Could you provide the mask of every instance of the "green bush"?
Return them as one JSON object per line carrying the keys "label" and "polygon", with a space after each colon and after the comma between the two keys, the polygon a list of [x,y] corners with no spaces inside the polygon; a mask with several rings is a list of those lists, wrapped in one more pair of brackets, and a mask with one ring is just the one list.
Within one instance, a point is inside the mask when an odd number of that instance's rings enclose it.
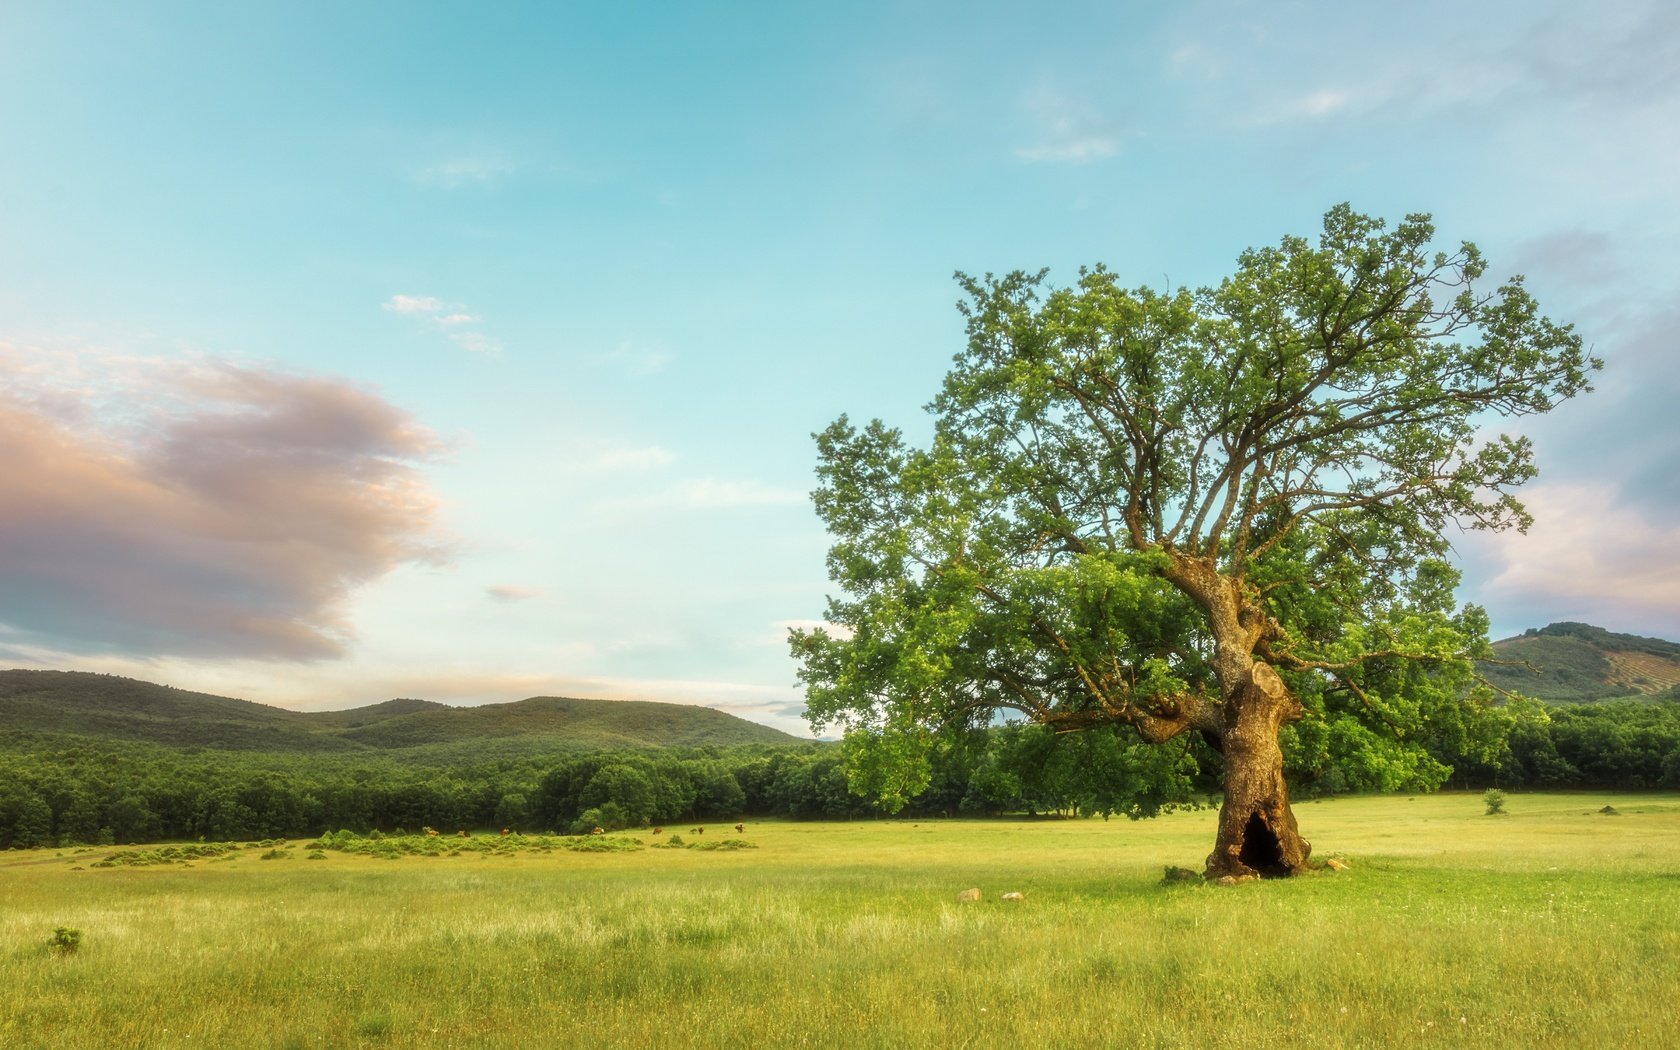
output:
{"label": "green bush", "polygon": [[71,954],[77,951],[81,942],[82,934],[80,929],[62,926],[56,928],[49,944],[52,949],[62,954]]}
{"label": "green bush", "polygon": [[1493,788],[1486,791],[1483,796],[1483,800],[1486,806],[1486,815],[1497,815],[1504,812],[1505,794],[1499,789]]}

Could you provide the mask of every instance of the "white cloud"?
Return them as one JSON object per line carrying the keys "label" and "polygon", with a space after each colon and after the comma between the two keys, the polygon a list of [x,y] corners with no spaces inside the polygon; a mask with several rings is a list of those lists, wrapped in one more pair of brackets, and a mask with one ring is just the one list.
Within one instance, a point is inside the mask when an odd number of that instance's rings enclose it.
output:
{"label": "white cloud", "polygon": [[487,356],[498,356],[502,350],[501,342],[481,332],[473,331],[450,332],[449,339],[458,346],[472,353]]}
{"label": "white cloud", "polygon": [[573,462],[575,467],[582,470],[611,472],[648,470],[668,465],[676,459],[671,452],[657,445],[638,447],[623,447],[602,449],[587,457]]}
{"label": "white cloud", "polygon": [[1087,163],[1115,155],[1121,145],[1121,132],[1115,119],[1099,112],[1086,101],[1074,98],[1054,89],[1042,87],[1026,95],[1023,104],[1036,128],[1033,142],[1014,150],[1017,157],[1030,163]]}
{"label": "white cloud", "polygon": [[676,502],[694,508],[724,508],[731,507],[803,504],[808,498],[805,492],[773,486],[751,481],[726,481],[710,478],[704,478],[682,483],[673,492]]}
{"label": "white cloud", "polygon": [[511,584],[495,584],[486,588],[486,595],[494,601],[505,603],[514,603],[527,601],[547,596],[547,592],[540,588]]}
{"label": "white cloud", "polygon": [[1070,128],[1063,130],[1058,128],[1055,133],[1061,137],[1028,147],[1022,147],[1015,150],[1017,157],[1032,163],[1086,163],[1113,155],[1118,152],[1119,142],[1115,138],[1103,136],[1076,136]]}
{"label": "white cloud", "polygon": [[1189,42],[1174,49],[1168,57],[1168,69],[1175,76],[1205,79],[1216,79],[1224,73],[1225,63],[1204,45],[1198,42]]}
{"label": "white cloud", "polygon": [[455,156],[432,163],[416,171],[413,177],[417,183],[428,188],[453,189],[476,186],[481,187],[491,186],[517,171],[519,166],[510,157],[497,153]]}
{"label": "white cloud", "polygon": [[1342,109],[1348,105],[1351,96],[1345,91],[1324,89],[1309,93],[1297,101],[1295,107],[1299,112],[1312,117],[1323,117]]}
{"label": "white cloud", "polygon": [[639,346],[627,338],[616,348],[606,355],[607,360],[626,369],[631,376],[642,377],[661,373],[675,359],[673,354],[662,349]]}
{"label": "white cloud", "polygon": [[438,298],[427,296],[414,296],[403,294],[395,294],[382,305],[385,310],[402,314],[433,314],[443,309],[444,305]]}
{"label": "white cloud", "polygon": [[486,356],[498,356],[503,349],[500,341],[482,331],[467,327],[481,323],[482,317],[457,304],[448,304],[437,297],[401,294],[395,294],[382,305],[384,310],[398,314],[417,317],[447,334],[448,339],[457,346],[471,353]]}
{"label": "white cloud", "polygon": [[797,506],[807,503],[808,495],[803,491],[775,486],[753,481],[732,481],[706,477],[679,482],[661,490],[622,497],[609,497],[594,503],[596,509],[607,514],[640,513],[649,511],[694,510],[723,510],[758,507]]}
{"label": "white cloud", "polygon": [[788,632],[795,629],[807,631],[821,629],[834,638],[845,640],[853,637],[853,630],[847,626],[820,619],[789,619],[776,621],[772,625],[772,632],[763,639],[759,644],[766,647],[786,647],[788,639]]}

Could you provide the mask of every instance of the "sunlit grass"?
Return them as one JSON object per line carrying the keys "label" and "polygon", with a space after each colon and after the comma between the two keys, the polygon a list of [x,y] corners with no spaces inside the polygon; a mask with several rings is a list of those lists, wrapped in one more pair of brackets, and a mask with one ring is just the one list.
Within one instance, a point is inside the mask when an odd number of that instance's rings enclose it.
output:
{"label": "sunlit grass", "polygon": [[[1159,885],[1164,864],[1199,866],[1212,840],[1210,812],[1175,814],[1156,821],[759,823],[746,828],[758,850],[379,857],[347,855],[260,860],[261,847],[221,859],[142,868],[86,869],[110,850],[0,853],[0,1046],[446,1046],[1233,1046],[1298,1038],[1322,1045],[1672,1046],[1672,1002],[1680,981],[1680,803],[1672,796],[1513,795],[1503,816],[1487,817],[1479,794],[1336,800],[1297,807],[1319,854],[1346,856],[1350,872],[1227,888]],[[59,926],[83,931],[74,953],[48,946]],[[955,894],[972,885],[986,893],[980,904],[958,904]]]}

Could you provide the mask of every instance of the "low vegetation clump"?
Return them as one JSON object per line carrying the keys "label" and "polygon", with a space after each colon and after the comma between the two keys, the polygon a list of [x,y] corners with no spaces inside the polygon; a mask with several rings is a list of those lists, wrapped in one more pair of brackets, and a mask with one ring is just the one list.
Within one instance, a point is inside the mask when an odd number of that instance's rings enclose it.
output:
{"label": "low vegetation clump", "polygon": [[438,833],[403,835],[385,835],[376,831],[364,836],[341,829],[304,845],[306,849],[373,856],[394,859],[407,856],[453,857],[465,854],[506,856],[519,854],[548,853],[557,850],[588,853],[629,852],[644,849],[646,845],[638,838],[620,835],[589,835],[571,836],[514,834],[492,835],[444,836]]}
{"label": "low vegetation clump", "polygon": [[88,866],[95,868],[136,867],[182,863],[200,859],[222,859],[244,847],[229,843],[194,843],[159,847],[155,848],[119,850]]}
{"label": "low vegetation clump", "polygon": [[1503,813],[1506,799],[1505,793],[1498,789],[1489,789],[1482,795],[1486,815],[1498,815]]}
{"label": "low vegetation clump", "polygon": [[78,951],[81,943],[82,935],[81,930],[71,927],[60,926],[56,928],[48,943],[50,948],[61,954],[72,954]]}
{"label": "low vegetation clump", "polygon": [[722,838],[685,840],[679,835],[673,834],[666,842],[654,844],[649,848],[667,850],[733,851],[759,848],[757,844],[740,838]]}

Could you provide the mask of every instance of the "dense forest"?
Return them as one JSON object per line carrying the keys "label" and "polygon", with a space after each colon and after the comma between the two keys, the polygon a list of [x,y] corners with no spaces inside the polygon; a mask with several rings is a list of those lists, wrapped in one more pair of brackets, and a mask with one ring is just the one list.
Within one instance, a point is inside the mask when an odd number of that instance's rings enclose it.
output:
{"label": "dense forest", "polygon": [[[0,848],[179,840],[223,841],[312,836],[331,830],[508,829],[563,832],[762,817],[848,819],[878,815],[848,788],[843,745],[826,743],[614,750],[509,757],[445,764],[378,756],[180,748],[75,735],[12,731],[0,734]],[[1357,748],[1319,749],[1306,739],[1291,742],[1291,777],[1301,795],[1435,788],[1680,788],[1680,700],[1644,700],[1531,709],[1508,721],[1503,739],[1431,741],[1435,768],[1396,771],[1366,759]],[[904,812],[912,816],[1026,814],[1146,816],[1172,806],[1205,804],[1218,782],[1218,756],[1198,743],[1171,749],[1145,746],[1106,730],[1058,736],[1039,726],[1009,725],[953,736],[937,752],[931,781]]]}

